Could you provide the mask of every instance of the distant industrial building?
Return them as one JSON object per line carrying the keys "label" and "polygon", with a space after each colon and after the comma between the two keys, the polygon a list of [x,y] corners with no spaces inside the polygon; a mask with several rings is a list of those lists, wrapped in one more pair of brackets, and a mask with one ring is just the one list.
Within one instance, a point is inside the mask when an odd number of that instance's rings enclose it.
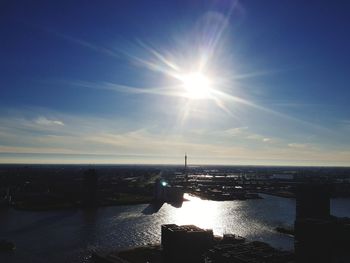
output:
{"label": "distant industrial building", "polygon": [[166,202],[171,203],[182,203],[183,199],[184,190],[183,187],[179,186],[172,186],[168,184],[165,180],[161,179],[157,179],[155,182],[155,186],[154,201],[158,203],[162,203]]}

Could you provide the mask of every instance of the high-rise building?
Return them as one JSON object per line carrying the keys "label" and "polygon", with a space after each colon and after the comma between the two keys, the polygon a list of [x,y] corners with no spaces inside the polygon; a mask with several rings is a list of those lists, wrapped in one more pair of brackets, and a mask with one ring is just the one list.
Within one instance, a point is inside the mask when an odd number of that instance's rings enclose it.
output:
{"label": "high-rise building", "polygon": [[214,238],[212,230],[202,229],[196,226],[192,225],[186,225],[180,226],[173,224],[161,225],[161,234],[162,256],[164,262],[175,263],[175,262],[190,263],[203,262],[203,255],[213,244],[213,240]]}
{"label": "high-rise building", "polygon": [[296,209],[295,232],[295,251],[297,263],[301,263],[318,262],[316,263],[350,262],[350,252],[346,247],[350,240],[350,219],[341,219],[331,216],[330,211],[330,185],[319,183],[308,183],[299,185],[296,192]]}
{"label": "high-rise building", "polygon": [[296,193],[296,218],[299,219],[313,218],[314,219],[329,219],[330,215],[330,184],[310,183],[305,184],[301,184],[297,186]]}

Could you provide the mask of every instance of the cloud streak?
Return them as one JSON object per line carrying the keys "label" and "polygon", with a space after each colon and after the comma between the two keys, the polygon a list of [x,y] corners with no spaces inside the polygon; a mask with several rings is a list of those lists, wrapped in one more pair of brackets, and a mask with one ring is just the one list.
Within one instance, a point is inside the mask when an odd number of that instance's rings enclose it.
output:
{"label": "cloud streak", "polygon": [[55,126],[59,125],[57,126],[64,126],[64,123],[62,121],[58,120],[52,120],[42,116],[40,117],[39,117],[35,120],[35,124],[36,123],[40,125]]}
{"label": "cloud streak", "polygon": [[[128,124],[123,124],[123,130],[118,129],[120,122],[116,126],[109,119],[91,119],[81,116],[74,116],[55,114],[56,118],[43,117],[39,113],[37,118],[1,117],[0,122],[13,123],[5,128],[0,128],[0,162],[41,162],[74,162],[104,163],[108,162],[117,163],[177,163],[181,163],[183,153],[188,152],[192,163],[207,163],[209,159],[211,164],[246,164],[311,165],[349,165],[350,151],[339,149],[326,149],[321,146],[315,146],[307,143],[289,142],[281,138],[268,137],[253,132],[245,126],[222,130],[205,129],[201,130],[189,130],[185,135],[175,132],[164,132],[159,127],[149,128],[144,124],[139,128],[127,128]],[[58,133],[52,132],[58,128],[63,128],[62,132]],[[97,125],[104,128],[104,131],[92,127]],[[23,132],[23,127],[28,128]],[[38,125],[37,120],[41,120]],[[17,121],[21,119],[21,124]]]}
{"label": "cloud streak", "polygon": [[100,46],[97,45],[91,42],[75,37],[65,34],[61,33],[50,28],[45,27],[41,27],[41,29],[55,36],[66,40],[70,42],[99,53],[106,55],[110,57],[119,58],[121,57],[121,53],[116,52],[110,49]]}

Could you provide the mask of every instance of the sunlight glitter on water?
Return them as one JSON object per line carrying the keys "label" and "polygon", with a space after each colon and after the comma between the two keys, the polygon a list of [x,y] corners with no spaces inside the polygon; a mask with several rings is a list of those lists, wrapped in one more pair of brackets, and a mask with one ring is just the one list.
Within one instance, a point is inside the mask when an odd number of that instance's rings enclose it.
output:
{"label": "sunlight glitter on water", "polygon": [[221,210],[222,204],[213,201],[203,200],[197,197],[187,194],[186,193],[184,197],[189,201],[184,202],[181,208],[173,211],[173,215],[174,223],[181,225],[188,224],[192,224],[202,228],[213,229],[215,234],[220,235],[225,231],[220,226],[222,226],[222,212]]}

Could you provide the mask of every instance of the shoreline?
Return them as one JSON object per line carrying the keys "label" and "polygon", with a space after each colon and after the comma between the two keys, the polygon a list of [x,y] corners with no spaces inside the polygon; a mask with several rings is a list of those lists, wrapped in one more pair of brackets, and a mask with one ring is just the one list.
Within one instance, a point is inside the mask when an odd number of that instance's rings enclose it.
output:
{"label": "shoreline", "polygon": [[7,207],[6,209],[11,208],[22,211],[34,211],[38,212],[43,211],[49,211],[66,210],[71,209],[73,210],[78,209],[87,210],[92,209],[96,209],[101,207],[116,206],[130,205],[147,204],[151,204],[153,200],[153,197],[147,196],[128,194],[123,194],[121,198],[109,199],[98,201],[94,204],[88,205],[84,205],[81,201],[71,202],[60,202],[48,204],[22,203],[15,203]]}

